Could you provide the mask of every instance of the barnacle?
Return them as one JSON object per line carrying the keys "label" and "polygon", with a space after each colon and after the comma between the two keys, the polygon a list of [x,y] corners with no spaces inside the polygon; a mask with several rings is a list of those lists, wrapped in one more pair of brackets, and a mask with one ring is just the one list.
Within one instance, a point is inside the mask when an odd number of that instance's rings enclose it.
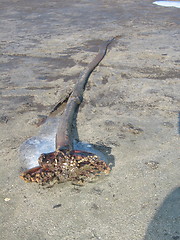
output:
{"label": "barnacle", "polygon": [[20,177],[27,182],[36,182],[42,185],[52,182],[64,182],[68,181],[77,182],[85,182],[92,178],[103,174],[107,175],[110,171],[110,168],[104,161],[100,160],[98,156],[91,153],[80,151],[59,150],[57,151],[45,154],[41,154],[38,160],[39,167],[32,169],[27,170],[26,172],[22,173]]}

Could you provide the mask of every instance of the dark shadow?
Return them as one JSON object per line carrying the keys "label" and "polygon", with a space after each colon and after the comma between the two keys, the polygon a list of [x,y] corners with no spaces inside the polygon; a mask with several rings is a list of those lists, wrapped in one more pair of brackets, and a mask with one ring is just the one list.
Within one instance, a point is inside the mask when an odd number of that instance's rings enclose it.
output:
{"label": "dark shadow", "polygon": [[115,159],[113,155],[111,153],[111,147],[108,147],[102,143],[100,144],[94,144],[93,147],[103,153],[106,157],[108,161],[108,163],[111,169],[114,167],[115,167]]}
{"label": "dark shadow", "polygon": [[180,111],[178,114],[178,132],[180,136]]}
{"label": "dark shadow", "polygon": [[162,204],[157,211],[148,227],[144,240],[180,240],[180,187],[174,190],[167,196]]}

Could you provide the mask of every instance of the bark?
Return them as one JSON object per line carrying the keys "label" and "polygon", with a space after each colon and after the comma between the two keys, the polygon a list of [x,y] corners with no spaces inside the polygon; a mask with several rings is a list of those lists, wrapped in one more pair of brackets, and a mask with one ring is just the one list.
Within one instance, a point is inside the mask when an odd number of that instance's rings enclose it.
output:
{"label": "bark", "polygon": [[65,109],[61,117],[56,136],[56,150],[65,148],[71,150],[72,150],[73,146],[72,141],[73,141],[72,136],[72,126],[74,118],[74,116],[77,110],[83,99],[83,93],[89,77],[92,72],[105,56],[108,45],[116,38],[112,38],[114,39],[109,40],[100,46],[99,52],[92,62],[88,65],[86,70],[85,70],[80,78],[77,82],[72,93],[71,94],[69,98]]}

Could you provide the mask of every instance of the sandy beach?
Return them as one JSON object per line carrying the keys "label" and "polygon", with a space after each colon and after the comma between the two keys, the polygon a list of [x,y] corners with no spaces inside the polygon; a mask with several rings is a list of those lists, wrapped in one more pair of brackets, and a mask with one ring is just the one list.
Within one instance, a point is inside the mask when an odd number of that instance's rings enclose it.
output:
{"label": "sandy beach", "polygon": [[[180,117],[179,113],[180,101],[180,85],[179,32],[180,10],[176,8],[170,8],[153,5],[151,1],[114,0],[110,2],[104,0],[98,1],[67,0],[39,1],[16,0],[12,1],[0,0],[0,58],[1,78],[0,85],[1,90],[0,129],[1,154],[0,165],[0,233],[2,240],[98,240],[180,240],[180,153],[179,149]],[[83,186],[75,186],[70,183],[56,184],[51,188],[44,187],[31,183],[26,183],[19,178],[22,166],[19,150],[23,142],[32,137],[38,135],[43,125],[38,128],[36,124],[42,115],[47,116],[56,103],[72,90],[80,74],[97,53],[99,44],[118,35],[122,36],[109,46],[106,56],[89,78],[83,101],[77,116],[77,129],[80,140],[94,145],[105,154],[112,164],[112,170],[110,175]]]}

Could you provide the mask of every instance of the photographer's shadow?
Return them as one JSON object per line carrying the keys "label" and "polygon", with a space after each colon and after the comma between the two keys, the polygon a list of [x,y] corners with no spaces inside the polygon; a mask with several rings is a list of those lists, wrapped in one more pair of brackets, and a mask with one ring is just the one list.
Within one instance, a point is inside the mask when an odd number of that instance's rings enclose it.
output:
{"label": "photographer's shadow", "polygon": [[144,240],[180,240],[180,187],[174,190],[167,196],[162,204],[157,211],[148,227]]}

